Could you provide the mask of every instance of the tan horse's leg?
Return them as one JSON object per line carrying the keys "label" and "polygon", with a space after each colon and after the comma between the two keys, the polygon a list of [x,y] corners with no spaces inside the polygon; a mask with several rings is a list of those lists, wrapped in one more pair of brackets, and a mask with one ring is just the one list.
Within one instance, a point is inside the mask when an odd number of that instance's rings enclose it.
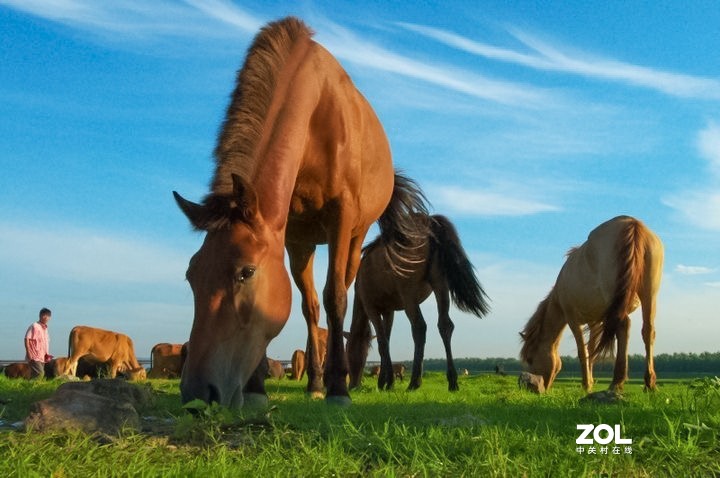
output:
{"label": "tan horse's leg", "polygon": [[584,390],[589,393],[592,389],[592,374],[589,355],[587,346],[585,343],[582,326],[574,322],[570,322],[568,325],[575,339],[578,351],[578,356],[580,363],[582,378],[582,382]]}
{"label": "tan horse's leg", "polygon": [[322,396],[323,391],[321,363],[321,354],[325,351],[320,351],[318,345],[318,326],[320,314],[319,300],[314,286],[313,269],[313,262],[315,251],[314,245],[292,243],[286,245],[289,257],[290,268],[292,276],[300,292],[302,299],[302,312],[307,324],[308,334],[305,361],[308,378],[307,392],[316,397]]}
{"label": "tan horse's leg", "polygon": [[644,375],[645,391],[652,391],[656,390],[656,375],[654,367],[654,349],[655,331],[654,320],[655,316],[656,298],[653,296],[642,303],[642,314],[643,318],[642,335],[645,346],[646,358],[646,370]]}
{"label": "tan horse's leg", "polygon": [[614,368],[613,380],[609,388],[612,391],[622,391],[623,387],[628,375],[628,349],[630,325],[631,322],[629,317],[625,316],[620,322],[616,333],[617,343],[616,361]]}
{"label": "tan horse's leg", "polygon": [[412,335],[414,343],[414,353],[413,364],[410,382],[408,386],[408,390],[414,390],[419,388],[422,383],[422,374],[424,354],[426,339],[427,324],[421,312],[419,304],[415,300],[405,304],[405,311],[410,321],[411,325]]}

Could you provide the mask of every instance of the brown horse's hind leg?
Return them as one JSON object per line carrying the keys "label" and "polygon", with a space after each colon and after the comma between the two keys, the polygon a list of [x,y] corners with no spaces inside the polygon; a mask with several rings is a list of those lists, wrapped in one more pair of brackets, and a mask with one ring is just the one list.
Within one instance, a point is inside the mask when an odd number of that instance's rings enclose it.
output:
{"label": "brown horse's hind leg", "polygon": [[316,246],[304,244],[290,243],[285,245],[288,251],[291,274],[300,292],[302,299],[302,312],[307,324],[308,336],[306,349],[309,353],[305,357],[308,380],[307,392],[316,397],[322,395],[323,391],[321,363],[321,355],[326,352],[319,350],[318,344],[317,331],[320,315],[319,300],[314,286],[313,271],[313,262]]}
{"label": "brown horse's hind leg", "polygon": [[609,388],[612,391],[622,391],[623,387],[628,375],[628,350],[630,323],[630,318],[627,316],[620,320],[616,334],[617,342],[617,349],[613,380]]}
{"label": "brown horse's hind leg", "polygon": [[451,345],[451,340],[454,329],[454,324],[449,315],[449,309],[450,303],[449,292],[446,288],[442,290],[436,290],[435,294],[438,311],[438,327],[444,346],[446,354],[447,367],[446,374],[448,382],[448,391],[458,391],[459,388],[456,368],[454,362]]}
{"label": "brown horse's hind leg", "polygon": [[415,303],[406,307],[405,311],[411,323],[411,327],[414,344],[414,353],[413,364],[410,382],[408,386],[408,390],[414,390],[419,388],[422,383],[422,374],[424,354],[426,339],[427,324],[421,312],[419,304]]}

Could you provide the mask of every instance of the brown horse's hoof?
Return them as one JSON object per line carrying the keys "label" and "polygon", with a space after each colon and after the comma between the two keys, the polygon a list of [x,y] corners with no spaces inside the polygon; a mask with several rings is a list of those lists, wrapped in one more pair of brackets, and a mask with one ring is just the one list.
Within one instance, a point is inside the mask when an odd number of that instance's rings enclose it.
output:
{"label": "brown horse's hoof", "polygon": [[323,399],[324,397],[324,393],[320,391],[312,391],[314,392],[309,392],[309,395],[311,399],[316,400]]}
{"label": "brown horse's hoof", "polygon": [[349,396],[339,395],[335,396],[326,396],[326,404],[343,407],[348,407],[353,403]]}

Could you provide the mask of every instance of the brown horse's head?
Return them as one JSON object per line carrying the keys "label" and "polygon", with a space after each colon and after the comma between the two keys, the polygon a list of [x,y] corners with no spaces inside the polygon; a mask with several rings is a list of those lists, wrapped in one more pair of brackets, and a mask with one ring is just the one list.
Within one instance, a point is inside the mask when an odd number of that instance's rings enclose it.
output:
{"label": "brown horse's head", "polygon": [[542,376],[544,380],[544,385],[546,389],[550,388],[561,368],[561,361],[558,351],[561,332],[565,325],[561,314],[556,313],[556,306],[552,298],[552,293],[539,304],[537,310],[529,320],[524,329],[520,334],[523,344],[520,354],[521,360],[527,364],[527,368],[530,373]]}
{"label": "brown horse's head", "polygon": [[174,193],[178,204],[195,228],[207,232],[203,245],[191,259],[186,275],[194,295],[194,319],[181,381],[182,402],[199,399],[224,405],[241,406],[243,402],[242,389],[263,357],[269,341],[279,333],[289,316],[291,295],[288,275],[284,265],[284,234],[269,230],[259,213],[254,189],[237,175],[233,175],[233,194],[225,196],[209,195],[202,204],[191,203]]}

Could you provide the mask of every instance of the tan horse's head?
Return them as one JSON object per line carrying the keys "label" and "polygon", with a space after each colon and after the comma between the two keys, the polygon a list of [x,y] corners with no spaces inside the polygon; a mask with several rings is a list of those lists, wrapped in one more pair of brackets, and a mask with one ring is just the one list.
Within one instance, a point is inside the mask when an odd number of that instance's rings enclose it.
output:
{"label": "tan horse's head", "polygon": [[259,213],[254,189],[237,175],[233,175],[233,194],[226,196],[209,195],[202,204],[195,204],[174,193],[179,206],[195,228],[207,232],[203,245],[191,259],[186,275],[194,296],[194,319],[188,347],[188,353],[181,379],[181,390],[183,402],[196,399],[228,406],[241,406],[243,402],[242,389],[263,357],[269,341],[279,333],[289,316],[291,296],[289,278],[284,265],[284,235],[269,230]]}
{"label": "tan horse's head", "polygon": [[520,354],[521,360],[527,364],[527,368],[530,373],[542,376],[546,390],[550,388],[561,368],[561,361],[558,351],[560,336],[565,324],[561,314],[557,313],[555,304],[552,300],[552,293],[539,304],[537,310],[529,320],[524,329],[520,334],[523,344]]}

